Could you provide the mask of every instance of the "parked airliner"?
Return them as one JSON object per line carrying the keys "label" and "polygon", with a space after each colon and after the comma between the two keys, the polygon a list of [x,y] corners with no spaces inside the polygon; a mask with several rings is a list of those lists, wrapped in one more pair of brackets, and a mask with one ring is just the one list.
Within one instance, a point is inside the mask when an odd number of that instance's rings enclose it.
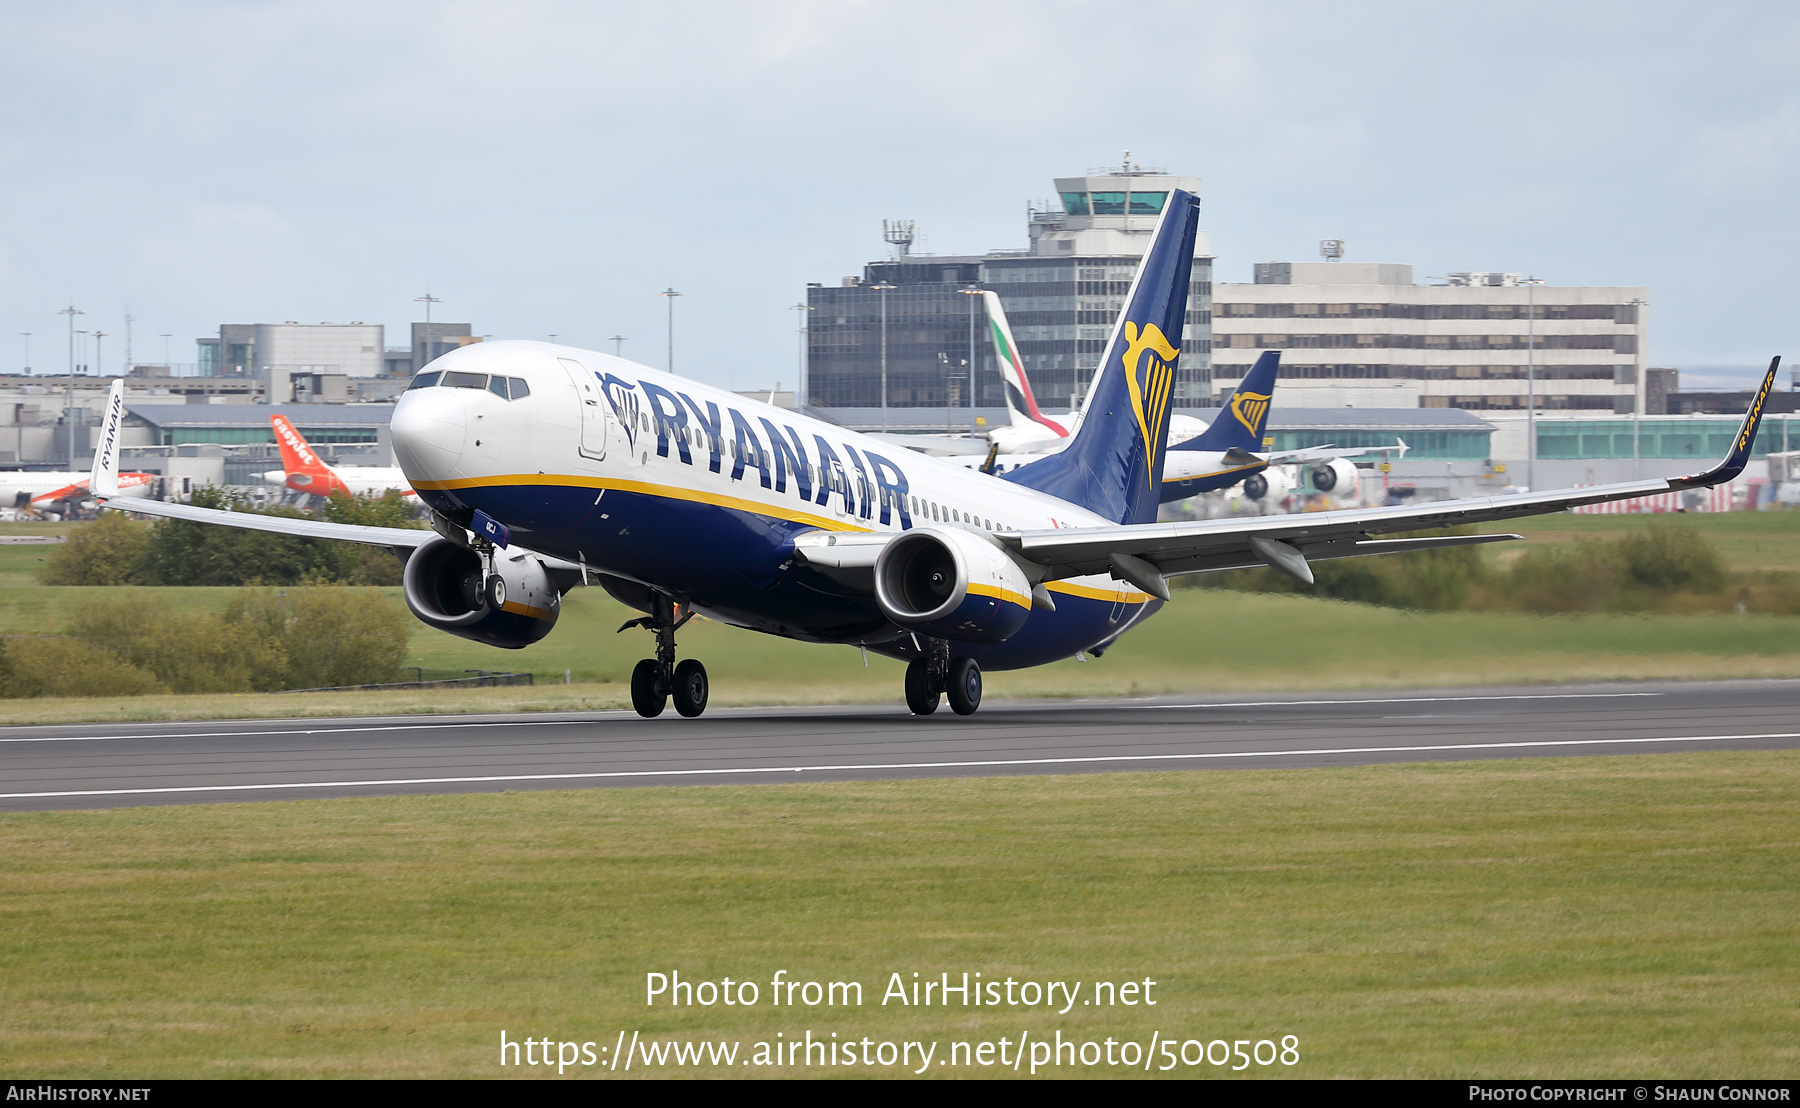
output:
{"label": "parked airliner", "polygon": [[404,599],[427,625],[499,647],[523,648],[550,633],[566,590],[591,581],[645,615],[630,622],[653,633],[655,649],[632,673],[632,703],[642,716],[658,716],[672,698],[680,715],[699,716],[710,694],[706,668],[693,657],[676,662],[676,633],[693,614],[789,639],[855,645],[906,661],[905,702],[919,716],[935,711],[944,695],[961,715],[979,707],[984,669],[1014,669],[1061,660],[1112,642],[1168,600],[1168,576],[1268,565],[1310,584],[1310,561],[1501,541],[1514,535],[1383,536],[1446,525],[1493,521],[1728,481],[1743,470],[1779,360],[1773,363],[1726,459],[1699,475],[1513,496],[1275,516],[1155,524],[1199,208],[1192,194],[1173,190],[1117,321],[1070,447],[1002,475],[988,475],[609,355],[538,342],[485,342],[450,352],[416,377],[397,404],[390,425],[398,462],[432,513],[433,531],[343,525],[148,501],[117,504],[116,468],[124,386],[115,383],[96,456],[92,488],[110,506],[181,519],[386,546],[405,559]]}
{"label": "parked airliner", "polygon": [[[89,485],[91,474],[87,472],[45,471],[0,471],[0,506],[45,508],[62,501],[84,501],[90,499]],[[123,473],[119,475],[119,497],[149,497],[156,479],[155,474]]]}
{"label": "parked airliner", "polygon": [[381,493],[391,489],[400,491],[409,498],[416,497],[403,470],[392,467],[334,467],[323,461],[287,418],[279,414],[271,414],[270,419],[284,469],[264,472],[264,480],[283,485],[293,491],[324,497],[340,492],[352,496],[370,492]]}

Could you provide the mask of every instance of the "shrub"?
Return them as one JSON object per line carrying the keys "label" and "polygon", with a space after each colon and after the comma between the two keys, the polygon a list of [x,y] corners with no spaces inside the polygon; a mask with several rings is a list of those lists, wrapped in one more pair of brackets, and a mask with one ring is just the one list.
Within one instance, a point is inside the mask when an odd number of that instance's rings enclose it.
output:
{"label": "shrub", "polygon": [[279,643],[286,665],[283,688],[295,689],[381,683],[399,680],[412,628],[410,616],[373,590],[331,589],[262,590],[232,602],[225,612],[224,621],[250,628],[260,640]]}
{"label": "shrub", "polygon": [[1604,611],[1636,611],[1669,606],[1677,594],[1716,594],[1725,587],[1726,572],[1718,551],[1698,531],[1677,525],[1661,524],[1614,539],[1578,542],[1570,546],[1530,550],[1516,560],[1506,573],[1494,606],[1541,613]]}
{"label": "shrub", "polygon": [[1646,589],[1715,594],[1724,587],[1726,575],[1722,559],[1715,548],[1696,530],[1684,526],[1662,525],[1649,528],[1644,532],[1622,536],[1616,543],[1625,576],[1633,584]]}
{"label": "shrub", "polygon": [[44,585],[103,586],[138,584],[149,548],[151,526],[131,519],[122,513],[108,511],[93,522],[72,530],[65,542],[54,547],[38,575]]}
{"label": "shrub", "polygon": [[[292,584],[310,576],[334,577],[336,545],[327,541],[178,520],[164,520],[154,527],[141,575],[144,584],[187,586],[226,586],[252,584]],[[242,499],[205,486],[194,493],[192,503],[197,506],[297,518],[309,518],[299,509],[281,506],[253,509]]]}
{"label": "shrub", "polygon": [[[77,529],[48,559],[39,579],[47,585],[140,585],[207,586],[328,584],[395,585],[401,582],[402,563],[383,548],[167,519],[153,525],[138,523],[117,512],[104,512],[100,519]],[[412,508],[396,490],[381,495],[335,496],[323,508],[323,517],[331,522],[390,527],[420,527]],[[294,518],[311,518],[307,512],[288,506],[253,507],[244,499],[207,486],[194,493],[195,506]]]}
{"label": "shrub", "polygon": [[264,691],[285,688],[289,668],[282,642],[261,634],[259,628],[217,614],[177,613],[157,597],[135,597],[129,600],[100,602],[85,606],[74,618],[70,633],[84,643],[105,650],[121,662],[151,673],[173,691],[187,693]]}
{"label": "shrub", "polygon": [[132,696],[169,692],[169,688],[147,670],[120,660],[104,648],[72,637],[9,637],[0,647],[0,696],[11,698],[59,696]]}

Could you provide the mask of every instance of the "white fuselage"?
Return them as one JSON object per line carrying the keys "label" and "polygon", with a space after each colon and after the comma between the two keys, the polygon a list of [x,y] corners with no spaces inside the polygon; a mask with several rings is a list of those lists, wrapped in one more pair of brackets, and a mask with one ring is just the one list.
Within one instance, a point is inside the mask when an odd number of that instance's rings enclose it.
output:
{"label": "white fuselage", "polygon": [[[682,505],[724,507],[779,523],[837,531],[896,531],[915,526],[941,526],[986,533],[1112,524],[1085,508],[946,460],[912,453],[847,429],[605,354],[533,341],[499,341],[467,346],[432,363],[442,381],[457,373],[466,384],[410,388],[397,404],[391,425],[396,458],[415,489],[432,505],[476,504],[498,489],[509,499],[488,513],[513,527],[517,542],[637,580],[648,575],[626,566],[608,570],[607,493],[616,490],[677,509]],[[1052,589],[1100,599],[1142,603],[1145,594],[1108,576],[1056,582]],[[492,374],[524,381],[530,388],[524,399],[505,399],[480,382]],[[669,541],[707,545],[710,536],[702,530]],[[647,581],[643,582],[679,594],[681,581]],[[580,488],[592,495],[569,507],[561,507]],[[772,450],[772,435],[783,439],[783,449]],[[522,532],[518,519],[536,521]]]}

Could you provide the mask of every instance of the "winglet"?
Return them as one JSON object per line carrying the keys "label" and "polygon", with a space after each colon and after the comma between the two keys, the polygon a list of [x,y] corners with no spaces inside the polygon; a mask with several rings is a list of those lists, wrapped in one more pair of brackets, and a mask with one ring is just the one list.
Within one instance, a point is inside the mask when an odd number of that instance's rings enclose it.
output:
{"label": "winglet", "polygon": [[1668,483],[1671,489],[1717,486],[1735,479],[1745,468],[1760,425],[1766,401],[1774,385],[1781,359],[1777,355],[1771,361],[1764,380],[1751,401],[1744,420],[1730,450],[1724,460],[1713,469],[1700,474],[1670,479]]}
{"label": "winglet", "polygon": [[106,405],[102,428],[90,476],[89,488],[92,495],[101,501],[119,495],[118,467],[124,407],[124,383],[122,379],[114,379]]}

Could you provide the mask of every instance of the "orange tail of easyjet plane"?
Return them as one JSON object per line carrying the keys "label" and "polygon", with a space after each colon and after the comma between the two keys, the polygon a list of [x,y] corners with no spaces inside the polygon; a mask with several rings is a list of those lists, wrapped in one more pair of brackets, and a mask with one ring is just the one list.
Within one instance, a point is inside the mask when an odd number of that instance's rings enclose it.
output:
{"label": "orange tail of easyjet plane", "polygon": [[286,475],[286,486],[295,491],[326,497],[337,491],[350,492],[330,466],[323,462],[287,418],[279,414],[272,414],[270,418]]}

